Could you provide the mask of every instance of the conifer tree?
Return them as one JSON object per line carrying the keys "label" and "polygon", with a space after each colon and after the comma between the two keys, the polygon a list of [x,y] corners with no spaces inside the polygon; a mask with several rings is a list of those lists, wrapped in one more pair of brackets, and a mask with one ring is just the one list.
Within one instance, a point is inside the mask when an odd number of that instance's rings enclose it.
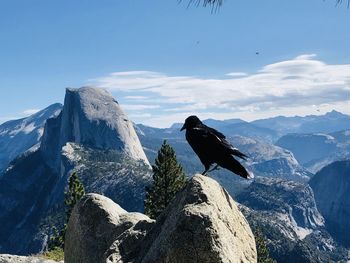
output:
{"label": "conifer tree", "polygon": [[264,235],[259,227],[255,227],[253,231],[255,238],[256,245],[257,251],[258,263],[276,263],[276,261],[271,258],[269,254],[269,250],[266,244]]}
{"label": "conifer tree", "polygon": [[80,181],[76,172],[72,173],[69,179],[69,186],[68,191],[64,193],[65,197],[64,204],[65,202],[66,208],[66,218],[67,224],[69,219],[69,218],[75,205],[85,194],[85,190],[83,185]]}
{"label": "conifer tree", "polygon": [[152,166],[153,172],[153,185],[146,187],[146,196],[144,204],[145,206],[145,214],[152,218],[157,218],[160,214],[167,206],[174,197],[176,193],[184,187],[187,181],[187,179],[180,164],[177,161],[175,152],[173,148],[164,140],[163,144],[158,152],[158,156],[155,160],[155,165]]}
{"label": "conifer tree", "polygon": [[68,191],[64,193],[65,197],[64,201],[66,212],[65,210],[66,216],[66,222],[61,230],[59,232],[54,226],[53,231],[53,235],[50,239],[48,243],[48,251],[50,251],[54,250],[58,248],[64,249],[64,245],[65,235],[69,218],[76,203],[84,196],[85,192],[84,186],[83,185],[80,181],[76,172],[75,172],[73,173],[72,173],[69,179]]}

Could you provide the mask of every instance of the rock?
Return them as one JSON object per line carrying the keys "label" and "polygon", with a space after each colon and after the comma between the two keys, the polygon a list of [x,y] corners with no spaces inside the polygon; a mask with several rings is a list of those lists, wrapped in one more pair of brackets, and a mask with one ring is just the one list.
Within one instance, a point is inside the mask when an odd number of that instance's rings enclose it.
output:
{"label": "rock", "polygon": [[[11,255],[5,254],[1,254],[0,257],[0,263],[57,263],[56,261],[44,259],[43,258],[28,256],[30,257],[22,256]],[[61,262],[63,263],[63,261]]]}
{"label": "rock", "polygon": [[254,237],[246,220],[238,209],[236,204],[226,191],[214,180],[201,175],[196,175],[191,179],[186,187],[179,193],[164,212],[159,217],[156,222],[141,214],[128,213],[107,198],[94,194],[86,195],[76,206],[69,221],[66,237],[65,258],[65,263],[77,263],[81,262],[88,263],[117,263],[128,262],[132,263],[165,262],[199,262],[204,263],[215,262],[240,263],[257,262],[257,256]]}
{"label": "rock", "polygon": [[110,199],[101,195],[95,194],[86,194],[75,207],[69,220],[65,243],[65,262],[78,263],[78,262],[87,263],[95,263],[100,262],[105,252],[121,234],[140,222],[144,222],[145,227],[152,225],[154,221],[150,219],[146,216],[140,213],[128,213]]}
{"label": "rock", "polygon": [[99,149],[112,149],[124,152],[127,155],[136,160],[141,160],[149,166],[149,163],[134,129],[133,124],[110,93],[103,89],[90,87],[84,87],[77,89],[67,88],[62,113],[55,119],[50,120],[46,125],[42,140],[41,150],[47,153],[49,163],[50,161],[54,167],[58,161],[57,158],[63,146],[68,142],[72,142]]}
{"label": "rock", "polygon": [[316,203],[318,208],[326,220],[326,227],[331,234],[339,241],[345,245],[350,246],[350,191],[350,161],[338,161],[327,166],[320,171],[311,179],[309,183],[313,190],[314,191]]}

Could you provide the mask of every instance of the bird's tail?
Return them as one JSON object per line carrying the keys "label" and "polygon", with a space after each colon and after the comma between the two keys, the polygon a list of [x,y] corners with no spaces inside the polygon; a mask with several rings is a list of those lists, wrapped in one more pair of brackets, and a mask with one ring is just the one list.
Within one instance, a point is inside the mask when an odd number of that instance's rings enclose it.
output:
{"label": "bird's tail", "polygon": [[248,156],[245,154],[241,152],[236,148],[234,148],[231,150],[231,154],[232,154],[244,160],[247,160]]}
{"label": "bird's tail", "polygon": [[233,156],[229,155],[227,155],[224,159],[220,160],[220,163],[218,163],[221,167],[225,168],[238,175],[246,179],[250,179],[254,177],[253,173],[248,171],[248,170],[239,163]]}

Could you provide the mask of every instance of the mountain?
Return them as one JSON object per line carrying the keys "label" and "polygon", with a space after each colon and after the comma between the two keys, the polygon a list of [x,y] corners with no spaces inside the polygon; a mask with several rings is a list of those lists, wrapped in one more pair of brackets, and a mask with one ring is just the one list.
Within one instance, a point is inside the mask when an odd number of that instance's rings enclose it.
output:
{"label": "mountain", "polygon": [[144,189],[151,181],[150,166],[131,122],[122,110],[119,105],[108,92],[100,89],[86,87],[78,89],[67,89],[63,108],[59,115],[46,121],[40,146],[37,150],[30,152],[15,159],[4,173],[0,179],[0,247],[0,253],[25,254],[40,252],[44,247],[53,225],[58,225],[64,221],[62,217],[64,192],[67,185],[68,177],[73,171],[77,172],[87,191],[91,191],[101,193],[111,198],[130,211],[143,211]]}
{"label": "mountain", "polygon": [[301,262],[306,263],[339,261],[349,257],[348,252],[345,248],[338,244],[326,230],[324,226],[325,220],[317,208],[313,192],[310,186],[302,183],[270,178],[258,178],[237,196],[237,201],[241,203],[241,210],[252,227],[257,227],[263,232],[267,239],[267,244],[273,258],[279,262],[288,263]]}
{"label": "mountain", "polygon": [[329,133],[338,131],[343,130],[350,129],[350,116],[334,110],[323,115],[310,115],[303,117],[297,116],[293,117],[289,117],[281,116],[265,119],[258,120],[251,122],[253,124],[259,127],[271,129],[277,131],[280,135],[284,135],[290,133]]}
{"label": "mountain", "polygon": [[73,142],[99,149],[112,149],[121,151],[135,160],[141,160],[147,164],[148,162],[138,138],[131,122],[111,95],[107,91],[88,87],[77,89],[67,89],[62,114],[55,118],[47,122],[42,139],[41,150],[50,154],[47,156],[50,163],[55,164],[56,158],[64,145],[68,142]]}
{"label": "mountain", "polygon": [[43,131],[44,126],[47,119],[57,116],[60,112],[62,108],[62,104],[56,103],[28,117],[16,120],[12,120],[4,123],[0,125],[0,172],[6,168],[10,162],[19,155],[23,153],[31,148],[35,149],[40,141]]}
{"label": "mountain", "polygon": [[335,138],[329,135],[320,133],[314,134],[289,134],[282,137],[276,142],[276,145],[287,149],[293,152],[296,159],[302,164],[306,164],[317,159],[321,159],[327,157],[329,153],[335,151],[337,147]]}
{"label": "mountain", "polygon": [[219,120],[211,119],[207,119],[202,122],[207,125],[213,127],[217,127],[215,128],[219,129],[233,124],[244,123],[246,122],[240,119],[233,119]]}
{"label": "mountain", "polygon": [[337,239],[345,245],[349,247],[350,245],[350,235],[349,237],[350,229],[350,160],[345,161],[337,161],[325,167],[321,170],[311,179],[309,183],[314,192],[317,205],[318,208],[323,215],[326,221],[326,226],[329,232]]}
{"label": "mountain", "polygon": [[345,159],[350,157],[350,131],[348,130],[326,134],[321,133],[305,134],[289,134],[281,137],[275,144],[289,150],[293,153],[296,159],[311,172],[315,173],[323,167],[337,160]]}

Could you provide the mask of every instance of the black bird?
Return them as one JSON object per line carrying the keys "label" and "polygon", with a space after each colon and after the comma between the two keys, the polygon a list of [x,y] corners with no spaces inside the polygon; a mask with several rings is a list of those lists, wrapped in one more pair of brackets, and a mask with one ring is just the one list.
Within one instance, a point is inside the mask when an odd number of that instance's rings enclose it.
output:
{"label": "black bird", "polygon": [[231,145],[223,134],[216,130],[203,124],[197,116],[189,116],[180,131],[186,129],[186,139],[194,151],[198,156],[205,168],[205,171],[201,174],[205,175],[209,170],[211,165],[216,164],[216,165],[211,171],[216,169],[220,166],[227,169],[240,176],[247,179],[253,177],[233,156],[236,156],[246,161],[247,156]]}

